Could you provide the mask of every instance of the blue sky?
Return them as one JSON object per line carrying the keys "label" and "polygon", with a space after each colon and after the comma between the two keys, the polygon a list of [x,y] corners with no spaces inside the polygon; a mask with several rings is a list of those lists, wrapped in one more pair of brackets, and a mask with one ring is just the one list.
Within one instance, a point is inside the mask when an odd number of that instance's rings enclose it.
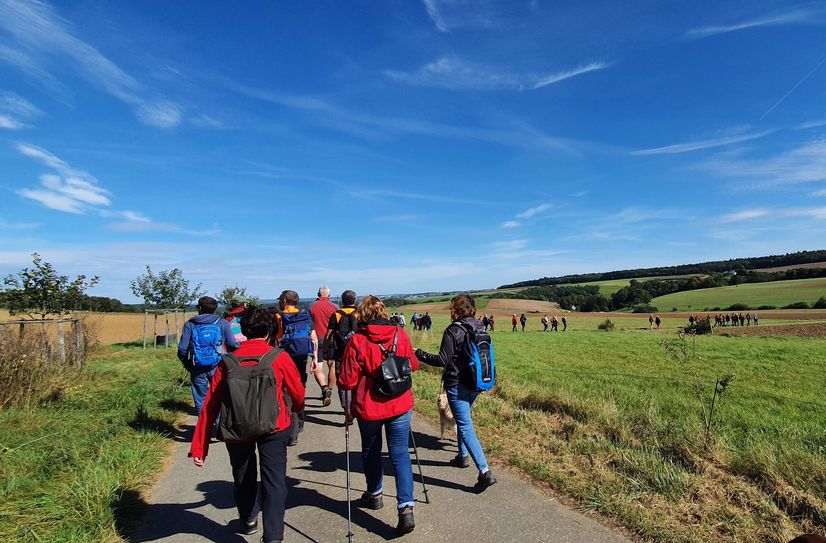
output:
{"label": "blue sky", "polygon": [[35,250],[64,273],[98,274],[103,280],[91,293],[135,301],[127,284],[148,264],[157,270],[178,267],[213,293],[235,283],[266,299],[289,287],[309,297],[322,282],[337,292],[350,287],[363,294],[487,288],[542,276],[672,264],[823,248],[826,221],[826,2],[581,2],[426,0],[367,2],[31,2],[0,0],[0,275],[25,267]]}

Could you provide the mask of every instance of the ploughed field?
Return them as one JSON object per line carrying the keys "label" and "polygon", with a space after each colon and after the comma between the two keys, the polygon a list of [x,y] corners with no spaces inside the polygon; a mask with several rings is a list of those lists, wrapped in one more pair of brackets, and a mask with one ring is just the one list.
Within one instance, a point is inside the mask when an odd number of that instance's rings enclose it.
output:
{"label": "ploughed field", "polygon": [[[688,340],[687,349],[696,349],[696,357],[686,366],[674,362],[660,345],[661,340],[678,343],[676,327],[686,323],[686,314],[665,315],[664,331],[648,331],[647,315],[618,317],[615,332],[596,331],[596,324],[606,317],[569,314],[569,332],[540,333],[539,317],[533,314],[526,332],[511,332],[510,321],[499,320],[493,338],[499,373],[495,390],[482,396],[473,412],[484,447],[497,461],[510,464],[584,508],[609,516],[646,540],[666,542],[747,541],[785,542],[803,531],[826,531],[826,400],[823,396],[826,339],[750,336],[776,327],[767,312],[761,312],[761,326],[742,328],[744,335],[701,336]],[[694,396],[691,371],[697,374],[702,392],[710,399],[716,379],[731,373],[736,375],[717,407],[709,444],[705,444],[700,401]],[[436,420],[435,398],[439,387],[439,372],[426,367],[416,378],[417,409]],[[439,311],[431,333],[410,331],[414,344],[436,352],[448,317]],[[785,313],[781,321],[789,322],[810,312]],[[738,328],[724,328],[722,333],[742,331]],[[809,326],[799,322],[778,327]]]}

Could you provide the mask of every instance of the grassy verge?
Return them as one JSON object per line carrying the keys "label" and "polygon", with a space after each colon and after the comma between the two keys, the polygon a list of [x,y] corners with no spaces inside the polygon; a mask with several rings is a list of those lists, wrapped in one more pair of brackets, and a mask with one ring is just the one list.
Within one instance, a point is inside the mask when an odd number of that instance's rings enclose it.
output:
{"label": "grassy verge", "polygon": [[[710,448],[704,446],[699,405],[685,376],[658,345],[663,333],[573,331],[565,334],[495,333],[494,338],[499,369],[497,390],[482,397],[473,413],[484,445],[495,459],[512,465],[578,501],[581,507],[605,514],[637,533],[643,540],[682,543],[754,541],[781,543],[804,531],[826,531],[826,403],[822,399],[822,376],[826,368],[826,340],[708,336],[697,338],[697,351],[701,358],[701,373],[710,393],[716,377],[729,372],[737,375],[722,406]],[[437,418],[434,399],[439,387],[439,372],[422,371],[416,381],[417,409],[427,416]],[[413,343],[435,352],[442,335],[437,331],[429,335],[413,332]],[[446,323],[441,319],[434,328],[440,330]]]}
{"label": "grassy verge", "polygon": [[172,351],[144,351],[132,348],[112,347],[102,349],[91,357],[86,372],[61,397],[41,406],[0,411],[0,541],[94,542],[121,541],[121,536],[130,529],[130,521],[139,511],[134,510],[136,500],[124,498],[139,496],[161,471],[170,451],[173,425],[188,410],[188,389],[177,384],[182,371]]}

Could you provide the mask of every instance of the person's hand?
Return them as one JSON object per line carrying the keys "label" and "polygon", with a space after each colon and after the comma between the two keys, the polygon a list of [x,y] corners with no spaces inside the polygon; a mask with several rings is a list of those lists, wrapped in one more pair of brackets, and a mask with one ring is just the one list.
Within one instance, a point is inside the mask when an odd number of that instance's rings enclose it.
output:
{"label": "person's hand", "polygon": [[199,468],[203,468],[205,460],[205,458],[199,457],[193,457],[193,461],[195,466]]}

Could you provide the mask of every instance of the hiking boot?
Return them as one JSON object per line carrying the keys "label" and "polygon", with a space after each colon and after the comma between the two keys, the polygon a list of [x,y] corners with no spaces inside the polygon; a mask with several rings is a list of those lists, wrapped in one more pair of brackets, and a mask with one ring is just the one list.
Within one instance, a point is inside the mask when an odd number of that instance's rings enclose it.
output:
{"label": "hiking boot", "polygon": [[296,436],[294,437],[290,437],[287,443],[288,448],[289,447],[296,446],[298,443],[298,437]]}
{"label": "hiking boot", "polygon": [[497,481],[489,469],[486,473],[480,474],[474,487],[474,490],[478,493],[482,492],[487,488],[497,483]]}
{"label": "hiking boot", "polygon": [[322,402],[324,407],[330,406],[331,402],[332,391],[330,388],[326,388],[323,392],[322,395]]}
{"label": "hiking boot", "polygon": [[413,508],[409,506],[407,506],[399,510],[399,517],[396,530],[399,535],[407,534],[413,531],[415,527]]}
{"label": "hiking boot", "polygon": [[252,535],[258,532],[258,523],[257,518],[253,518],[248,520],[240,520],[242,527],[242,533],[245,535]]}
{"label": "hiking boot", "polygon": [[383,508],[383,500],[381,494],[373,495],[367,492],[364,492],[361,497],[358,503],[360,507],[373,510],[377,510]]}
{"label": "hiking boot", "polygon": [[456,454],[458,455],[450,460],[450,465],[455,467],[462,468],[468,468],[470,465],[470,460],[468,456],[463,456]]}

